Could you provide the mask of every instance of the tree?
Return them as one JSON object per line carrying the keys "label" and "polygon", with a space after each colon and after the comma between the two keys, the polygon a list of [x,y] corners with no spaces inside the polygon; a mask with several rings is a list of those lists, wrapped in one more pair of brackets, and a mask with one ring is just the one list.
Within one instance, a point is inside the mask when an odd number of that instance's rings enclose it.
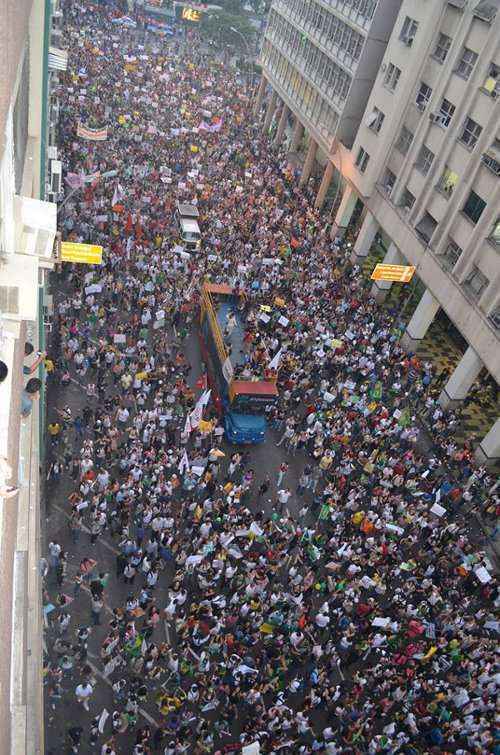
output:
{"label": "tree", "polygon": [[[220,44],[229,45],[242,50],[246,50],[246,46],[240,35],[246,39],[248,45],[251,47],[255,33],[255,29],[245,16],[232,14],[225,11],[217,11],[204,15],[202,20],[201,29],[207,37]],[[239,33],[235,33],[232,29],[236,29]]]}

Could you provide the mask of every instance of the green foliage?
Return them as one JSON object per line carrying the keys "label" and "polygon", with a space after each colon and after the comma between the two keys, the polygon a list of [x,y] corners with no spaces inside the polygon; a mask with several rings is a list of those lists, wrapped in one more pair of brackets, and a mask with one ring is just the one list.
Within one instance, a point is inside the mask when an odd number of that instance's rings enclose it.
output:
{"label": "green foliage", "polygon": [[[251,43],[256,30],[244,15],[236,15],[223,10],[205,14],[202,19],[201,28],[205,35],[220,44],[230,45],[236,48],[244,50],[245,46],[240,34],[244,36],[249,46]],[[231,27],[237,30],[239,34],[235,33]]]}

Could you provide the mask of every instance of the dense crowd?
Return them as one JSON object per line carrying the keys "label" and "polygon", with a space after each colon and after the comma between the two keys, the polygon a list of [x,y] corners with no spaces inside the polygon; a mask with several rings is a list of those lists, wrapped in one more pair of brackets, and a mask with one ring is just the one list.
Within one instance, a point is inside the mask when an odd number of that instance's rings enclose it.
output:
{"label": "dense crowd", "polygon": [[[65,268],[56,282],[57,330],[51,355],[59,397],[71,383],[81,385],[82,405],[49,407],[50,491],[72,482],[65,509],[73,544],[89,543],[69,589],[68,555],[56,537],[49,538],[45,599],[47,627],[46,704],[65,728],[67,752],[196,754],[235,751],[258,742],[261,753],[500,753],[495,717],[498,685],[498,587],[488,555],[467,527],[472,511],[491,512],[499,507],[494,479],[453,441],[453,415],[444,415],[437,402],[439,383],[432,367],[400,349],[401,322],[372,300],[340,239],[331,239],[329,220],[314,209],[308,189],[300,190],[283,151],[273,151],[231,66],[206,53],[196,37],[169,40],[113,24],[121,11],[73,1],[63,6],[70,64],[61,91],[60,139],[66,175],[94,177],[66,201],[61,215],[64,239],[104,246],[103,266]],[[206,280],[239,289],[245,330],[241,375],[260,376],[280,351],[277,404],[267,406],[268,444],[278,444],[279,464],[269,473],[255,470],[252,447],[236,451],[222,441],[220,423],[210,402],[203,415],[214,420],[207,432],[186,423],[203,388],[196,385],[188,353],[196,333],[200,286]],[[174,211],[177,199],[198,204],[203,239],[200,251],[180,250]],[[104,539],[116,549],[116,573],[103,572],[94,550]],[[96,130],[107,126],[107,140],[94,142],[75,136],[78,122]],[[61,702],[68,694],[81,704],[77,718],[63,721]],[[416,409],[426,414],[432,433],[431,443],[419,431]],[[98,688],[112,689],[113,709],[102,711]],[[89,622],[74,621],[75,607],[90,606]],[[298,486],[290,487],[291,466],[298,469]],[[116,170],[113,181],[98,177]]]}

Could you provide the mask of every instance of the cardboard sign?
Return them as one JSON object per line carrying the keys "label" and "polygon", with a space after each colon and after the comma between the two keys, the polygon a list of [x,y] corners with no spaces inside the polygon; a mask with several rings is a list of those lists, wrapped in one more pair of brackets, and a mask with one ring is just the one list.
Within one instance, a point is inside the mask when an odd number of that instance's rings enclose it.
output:
{"label": "cardboard sign", "polygon": [[72,242],[61,242],[61,262],[102,265],[102,257],[103,247],[98,245],[76,243]]}
{"label": "cardboard sign", "polygon": [[126,335],[124,334],[115,334],[113,338],[113,342],[116,344],[126,344]]}

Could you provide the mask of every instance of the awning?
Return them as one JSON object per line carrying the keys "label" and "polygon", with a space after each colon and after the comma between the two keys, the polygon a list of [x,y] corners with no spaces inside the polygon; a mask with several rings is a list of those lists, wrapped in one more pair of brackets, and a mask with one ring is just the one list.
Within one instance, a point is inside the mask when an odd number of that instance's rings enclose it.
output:
{"label": "awning", "polygon": [[50,46],[49,49],[48,60],[48,64],[49,70],[60,71],[66,71],[68,63],[68,52],[55,47]]}

